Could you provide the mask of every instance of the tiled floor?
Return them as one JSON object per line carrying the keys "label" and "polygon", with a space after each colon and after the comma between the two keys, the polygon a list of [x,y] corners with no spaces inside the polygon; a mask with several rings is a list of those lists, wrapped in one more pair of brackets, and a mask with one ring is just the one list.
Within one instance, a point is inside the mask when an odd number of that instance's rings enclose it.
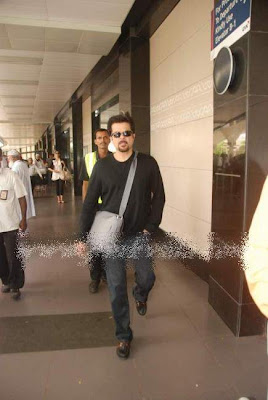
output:
{"label": "tiled floor", "polygon": [[[112,343],[106,347],[84,348],[72,350],[33,352],[24,352],[0,355],[0,400],[54,400],[58,399],[73,400],[235,400],[243,396],[251,396],[259,400],[265,400],[267,376],[266,359],[266,338],[260,337],[236,338],[207,303],[208,289],[207,285],[191,272],[175,261],[165,262],[158,260],[156,270],[157,280],[149,299],[147,316],[142,317],[137,314],[130,294],[132,327],[134,331],[134,339],[130,358],[126,360],[117,359]],[[1,317],[75,314],[86,313],[100,313],[110,311],[109,297],[106,286],[102,285],[99,294],[90,295],[88,291],[88,269],[81,264],[81,259],[68,251],[59,251],[52,246],[50,253],[38,247],[27,262],[26,283],[21,300],[17,302],[11,301],[8,295],[0,295]],[[65,205],[57,205],[54,198],[35,200],[39,216],[30,222],[31,239],[44,243],[45,236],[58,236],[58,232],[64,232],[65,236],[77,230],[77,217],[81,205],[79,198],[74,204],[74,199],[69,196]],[[129,270],[129,294],[133,281],[133,273]],[[24,335],[23,325],[19,334]]]}

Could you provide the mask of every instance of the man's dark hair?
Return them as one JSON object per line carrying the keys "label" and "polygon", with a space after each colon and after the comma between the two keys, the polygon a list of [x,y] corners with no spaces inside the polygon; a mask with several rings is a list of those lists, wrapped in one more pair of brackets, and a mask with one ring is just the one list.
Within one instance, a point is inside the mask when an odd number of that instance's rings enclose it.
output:
{"label": "man's dark hair", "polygon": [[132,118],[128,112],[124,113],[121,113],[118,115],[113,116],[109,119],[107,127],[109,133],[111,134],[112,125],[115,123],[123,123],[125,122],[130,124],[130,129],[131,127],[132,132],[135,132],[135,126],[134,122]]}
{"label": "man's dark hair", "polygon": [[96,129],[94,133],[94,137],[96,140],[96,136],[98,132],[106,132],[109,136],[109,133],[107,129],[99,128],[100,129]]}

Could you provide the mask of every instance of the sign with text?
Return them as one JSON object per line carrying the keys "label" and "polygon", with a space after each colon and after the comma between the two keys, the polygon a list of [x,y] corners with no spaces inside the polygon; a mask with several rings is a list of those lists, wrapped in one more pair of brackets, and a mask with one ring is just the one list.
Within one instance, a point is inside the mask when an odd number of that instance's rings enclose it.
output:
{"label": "sign with text", "polygon": [[251,2],[251,0],[217,0],[215,7],[211,14],[211,59],[215,58],[222,47],[229,47],[250,30]]}

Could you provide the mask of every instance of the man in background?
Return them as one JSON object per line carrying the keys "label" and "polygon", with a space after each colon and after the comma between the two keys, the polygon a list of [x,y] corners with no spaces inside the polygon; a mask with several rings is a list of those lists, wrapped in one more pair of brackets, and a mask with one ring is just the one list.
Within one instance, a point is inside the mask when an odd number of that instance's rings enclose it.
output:
{"label": "man in background", "polygon": [[[98,129],[95,133],[95,138],[94,142],[97,147],[96,151],[88,153],[84,158],[82,166],[80,173],[80,180],[83,182],[82,187],[82,202],[85,199],[88,187],[90,191],[90,179],[92,172],[94,166],[99,159],[105,158],[109,154],[108,150],[108,146],[110,142],[110,138],[107,129]],[[104,264],[103,259],[101,254],[92,253],[90,273],[91,281],[89,284],[89,291],[94,294],[98,291],[99,285],[101,280],[106,282],[106,274],[104,268]],[[97,204],[100,205],[102,201],[100,197]]]}

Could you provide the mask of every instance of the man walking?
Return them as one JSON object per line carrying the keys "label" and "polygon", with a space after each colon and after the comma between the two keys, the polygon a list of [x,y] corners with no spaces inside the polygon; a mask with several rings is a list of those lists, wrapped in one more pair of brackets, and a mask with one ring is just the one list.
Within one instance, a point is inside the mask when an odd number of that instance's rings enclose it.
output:
{"label": "man walking", "polygon": [[[82,166],[80,173],[80,180],[83,181],[82,190],[82,202],[85,199],[89,184],[93,168],[97,161],[104,158],[108,155],[108,147],[110,140],[108,132],[106,129],[98,129],[95,133],[95,138],[94,142],[97,147],[97,151],[92,152],[87,154],[84,158]],[[101,279],[106,283],[106,274],[104,268],[104,261],[102,255],[99,253],[93,253],[91,259],[91,264],[90,273],[91,281],[89,285],[89,289],[90,293],[97,293]],[[98,200],[98,205],[100,205],[102,201],[100,197]]]}
{"label": "man walking", "polygon": [[[26,191],[22,182],[18,175],[9,169],[2,166],[2,151],[0,148],[0,233],[0,277],[3,284],[1,290],[2,294],[11,292],[13,300],[18,300],[20,297],[20,288],[22,288],[24,284],[24,272],[22,268],[21,261],[17,253],[17,236],[19,227],[23,231],[27,229],[26,216],[27,205],[25,197],[26,195]],[[20,218],[20,214],[23,216]]]}
{"label": "man walking", "polygon": [[[140,153],[137,157],[137,167],[130,195],[124,215],[123,237],[120,241],[119,246],[122,250],[111,256],[107,255],[105,260],[108,286],[109,290],[113,315],[116,327],[116,336],[119,342],[117,349],[117,355],[122,358],[128,358],[130,351],[130,346],[133,336],[130,326],[130,322],[126,275],[126,260],[129,256],[133,258],[135,269],[135,284],[133,291],[137,310],[140,315],[145,315],[147,310],[147,301],[148,295],[154,284],[155,277],[152,265],[152,259],[148,247],[150,239],[150,234],[156,231],[161,221],[165,198],[163,184],[158,165],[153,157]],[[107,211],[118,214],[130,167],[135,154],[133,148],[135,137],[135,129],[133,119],[127,114],[122,114],[111,117],[108,123],[108,130],[116,150],[114,154],[99,161],[94,168],[91,176],[90,189],[87,193],[82,210],[81,221],[81,233],[85,235],[89,232],[94,219],[94,212],[99,196],[102,197],[101,211]]]}
{"label": "man walking", "polygon": [[11,168],[13,172],[17,173],[23,183],[27,193],[26,202],[27,200],[27,219],[36,216],[33,196],[30,176],[29,169],[26,163],[22,161],[20,157],[20,153],[16,150],[11,150],[7,152],[8,158],[8,162],[9,168]]}

